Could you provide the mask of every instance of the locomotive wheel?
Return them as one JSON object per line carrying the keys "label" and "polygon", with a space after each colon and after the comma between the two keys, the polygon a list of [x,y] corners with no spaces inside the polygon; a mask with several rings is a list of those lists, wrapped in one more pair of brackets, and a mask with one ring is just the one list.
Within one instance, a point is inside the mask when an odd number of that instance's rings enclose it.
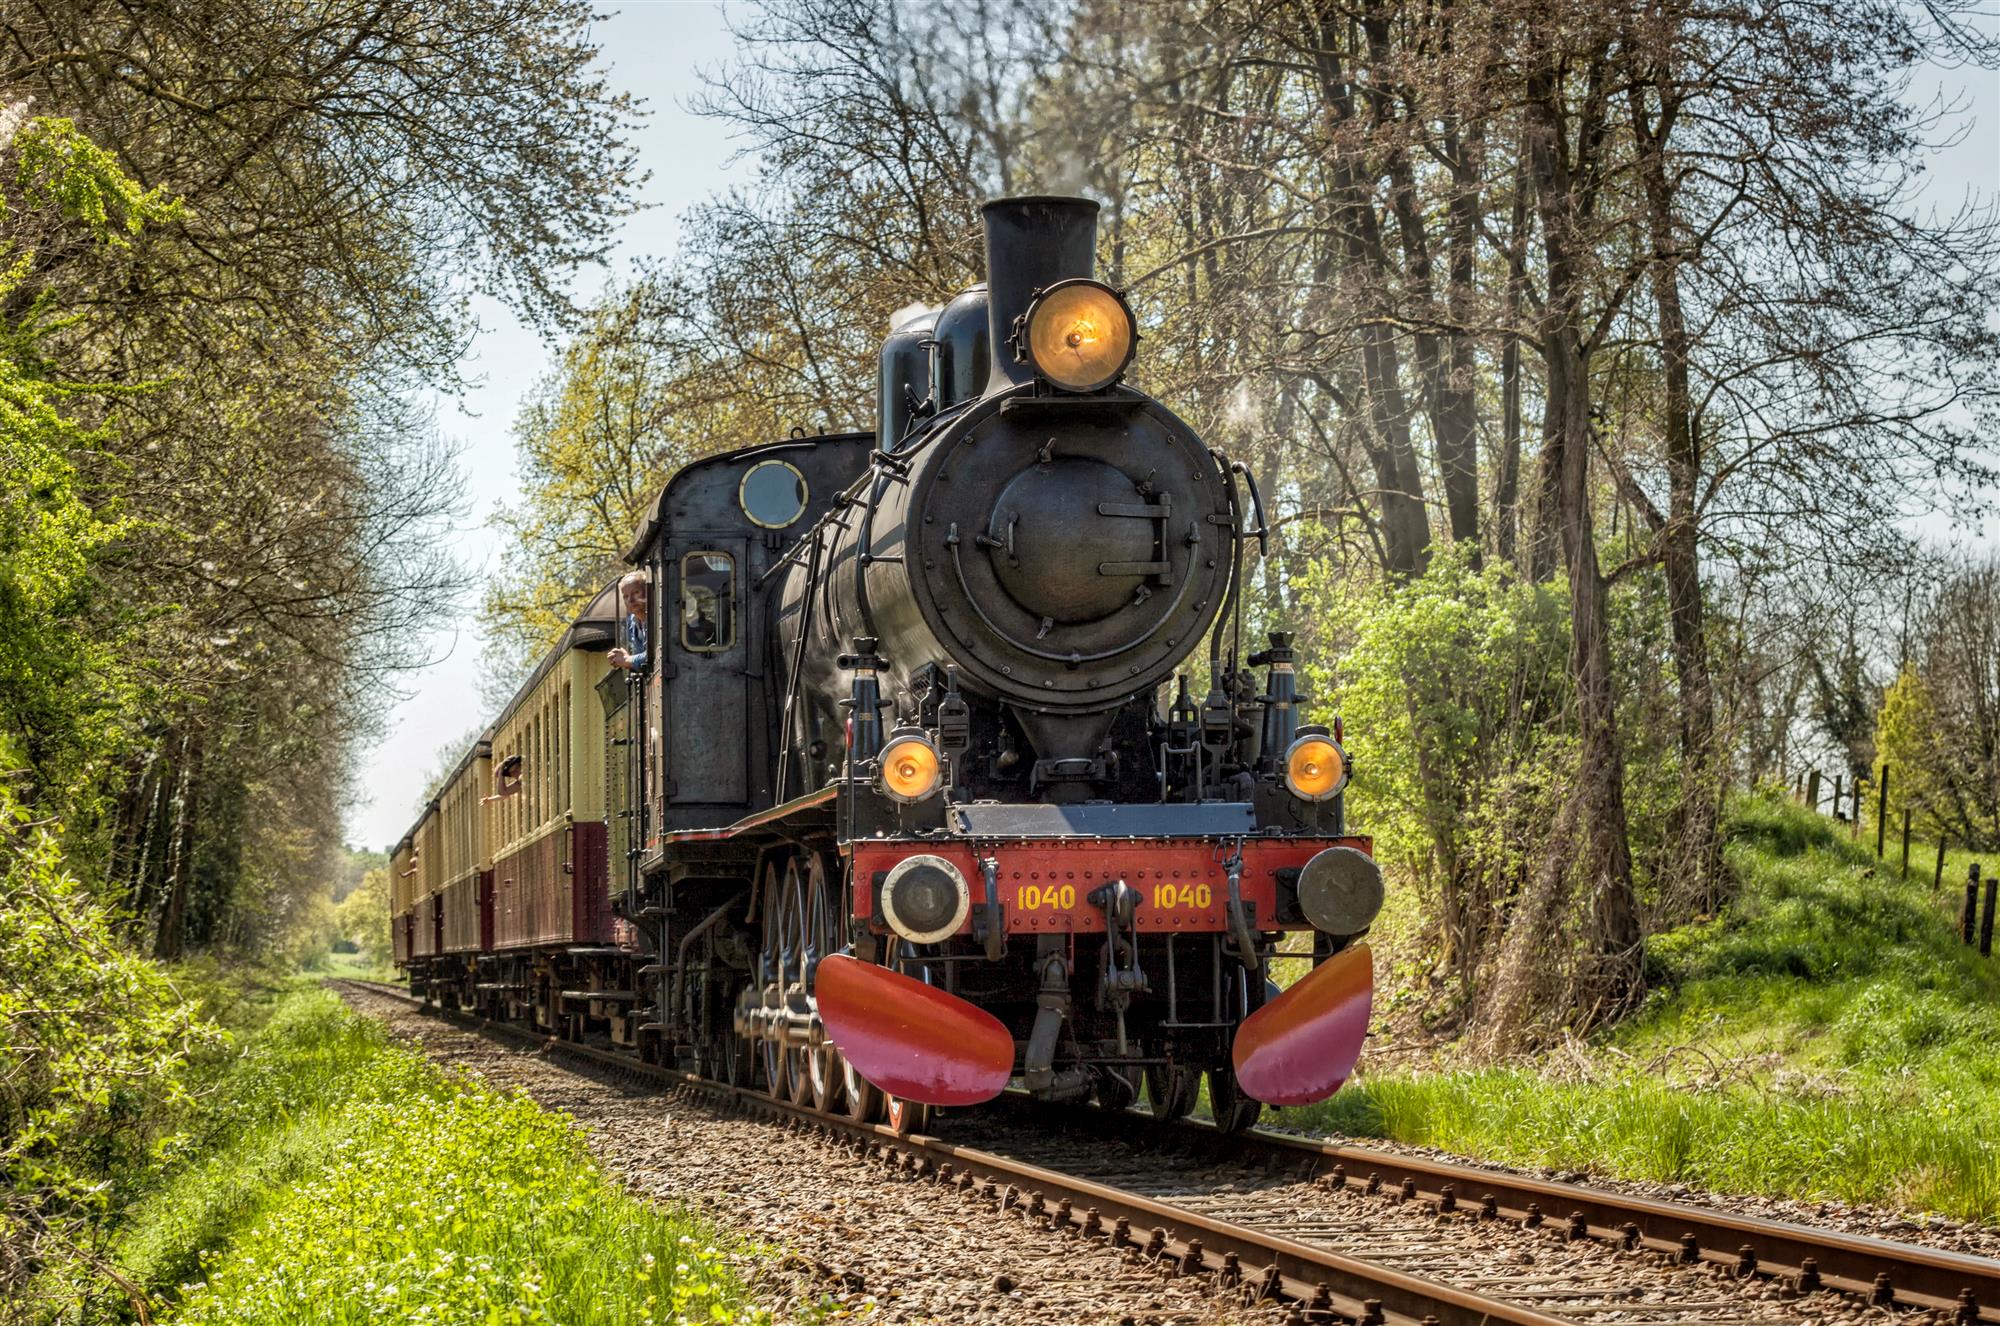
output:
{"label": "locomotive wheel", "polygon": [[898,1136],[908,1136],[923,1130],[929,1126],[931,1109],[929,1105],[885,1094],[884,1116],[889,1128]]}
{"label": "locomotive wheel", "polygon": [[[804,894],[805,903],[803,967],[809,1005],[816,1009],[816,999],[812,993],[819,960],[839,950],[843,900],[836,873],[829,869],[824,855],[815,852],[810,858]],[[844,1102],[844,1062],[830,1040],[802,1051],[805,1070],[803,1102],[822,1113],[836,1112]]]}
{"label": "locomotive wheel", "polygon": [[[782,923],[784,915],[782,880],[777,863],[773,860],[766,865],[761,912],[764,939],[760,962],[760,1000],[775,986],[781,996],[786,984],[784,937]],[[781,1042],[760,1038],[756,1043],[763,1070],[765,1090],[773,1097],[782,1100],[788,1098],[789,1073],[789,1055]]]}
{"label": "locomotive wheel", "polygon": [[884,1094],[843,1059],[839,1062],[843,1084],[844,1112],[848,1118],[864,1123],[875,1122],[881,1118],[884,1105]]}
{"label": "locomotive wheel", "polygon": [[726,1023],[718,1034],[714,1050],[715,1078],[729,1086],[746,1088],[752,1085],[756,1071],[757,1058],[753,1044],[749,1039],[738,1034]]}
{"label": "locomotive wheel", "polygon": [[[884,1092],[883,1120],[897,1136],[908,1136],[929,1126],[931,1109],[929,1105],[897,1097]],[[931,969],[921,959],[916,947],[906,940],[897,939],[890,951],[888,966],[902,974],[931,985],[935,983]]]}
{"label": "locomotive wheel", "polygon": [[[809,921],[806,905],[806,881],[798,857],[786,863],[782,887],[781,933],[784,957],[781,999],[788,1010],[804,997],[809,953]],[[811,1068],[813,1052],[809,1045],[784,1049],[787,1075],[784,1098],[796,1104],[811,1106],[813,1099]]]}
{"label": "locomotive wheel", "polygon": [[1262,1103],[1242,1093],[1231,1067],[1210,1069],[1207,1075],[1211,1111],[1216,1128],[1226,1134],[1239,1133],[1251,1127],[1261,1115]]}
{"label": "locomotive wheel", "polygon": [[1147,1066],[1144,1071],[1144,1080],[1150,1113],[1155,1119],[1171,1122],[1185,1117],[1197,1102],[1200,1084],[1200,1073],[1192,1068],[1164,1064]]}

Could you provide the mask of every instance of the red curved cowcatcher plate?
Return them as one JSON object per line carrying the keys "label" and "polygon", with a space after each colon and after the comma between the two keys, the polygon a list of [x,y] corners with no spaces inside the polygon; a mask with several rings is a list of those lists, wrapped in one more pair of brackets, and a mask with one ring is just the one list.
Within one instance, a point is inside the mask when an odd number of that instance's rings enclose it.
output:
{"label": "red curved cowcatcher plate", "polygon": [[837,1049],[858,1072],[888,1094],[940,1107],[976,1104],[998,1095],[1012,1074],[1015,1046],[1011,1035],[998,1019],[962,999],[889,969],[842,955],[831,955],[818,962],[814,989],[820,1015]]}
{"label": "red curved cowcatcher plate", "polygon": [[1334,955],[1241,1023],[1233,1043],[1232,1058],[1238,1083],[1247,1095],[1272,1105],[1298,1105],[1319,1101],[1335,1093],[1351,1075],[1366,1035],[1372,1004],[1372,958],[1365,942]]}

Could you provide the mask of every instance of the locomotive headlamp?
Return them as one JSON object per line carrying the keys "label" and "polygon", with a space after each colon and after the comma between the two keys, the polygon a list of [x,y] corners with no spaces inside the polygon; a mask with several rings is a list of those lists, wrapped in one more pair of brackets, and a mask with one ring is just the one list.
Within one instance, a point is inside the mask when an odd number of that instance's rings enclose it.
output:
{"label": "locomotive headlamp", "polygon": [[941,776],[941,756],[935,747],[923,734],[893,735],[879,756],[879,780],[883,790],[896,801],[912,803],[926,799],[938,789]]}
{"label": "locomotive headlamp", "polygon": [[1073,392],[1097,391],[1119,380],[1134,354],[1136,334],[1133,316],[1121,294],[1094,280],[1070,279],[1055,284],[1040,292],[1026,313],[1022,337],[1027,359],[1038,373],[1055,386]]}
{"label": "locomotive headlamp", "polygon": [[970,911],[970,889],[966,877],[950,860],[928,853],[907,857],[888,872],[881,886],[880,905],[883,922],[895,933],[914,944],[937,943],[953,934],[963,925]]}
{"label": "locomotive headlamp", "polygon": [[1285,762],[1285,784],[1292,794],[1302,799],[1315,802],[1327,800],[1340,792],[1347,782],[1349,771],[1345,754],[1331,737],[1322,733],[1308,733],[1299,737],[1287,751]]}

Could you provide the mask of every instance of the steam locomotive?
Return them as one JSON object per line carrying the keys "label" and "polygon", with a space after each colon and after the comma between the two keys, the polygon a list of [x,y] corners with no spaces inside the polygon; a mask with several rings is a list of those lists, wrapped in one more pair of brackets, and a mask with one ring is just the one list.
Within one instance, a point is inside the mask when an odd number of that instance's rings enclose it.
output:
{"label": "steam locomotive", "polygon": [[[597,596],[396,848],[395,944],[416,990],[444,1002],[611,1044],[827,1110],[918,1128],[931,1107],[974,1105],[1014,1083],[1035,1097],[1186,1114],[1205,1082],[1217,1124],[1241,1129],[1268,1103],[1306,1103],[1337,1091],[1357,1061],[1373,994],[1366,934],[1384,898],[1369,839],[1346,832],[1342,795],[1351,769],[1337,730],[1301,724],[1292,636],[1278,631],[1245,658],[1239,642],[1244,559],[1265,532],[1256,480],[1125,377],[1139,344],[1131,308],[1093,273],[1097,204],[1081,198],[1014,197],[984,207],[987,282],[896,328],[881,347],[877,431],[790,439],[706,458],[677,472],[656,499],[626,558],[645,572],[647,667],[627,673],[605,662],[622,633],[616,585]],[[1269,974],[1286,936],[1308,971],[1282,992]]]}

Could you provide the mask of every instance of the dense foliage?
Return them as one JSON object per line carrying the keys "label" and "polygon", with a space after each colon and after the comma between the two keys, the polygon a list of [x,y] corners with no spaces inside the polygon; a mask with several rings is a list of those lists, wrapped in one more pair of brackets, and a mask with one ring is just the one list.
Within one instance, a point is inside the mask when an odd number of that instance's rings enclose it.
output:
{"label": "dense foliage", "polygon": [[392,971],[393,951],[390,924],[390,894],[388,870],[386,866],[377,866],[367,870],[355,888],[337,904],[335,922],[339,937],[355,946],[373,971]]}
{"label": "dense foliage", "polygon": [[[0,1301],[29,1310],[43,1293],[55,1301],[91,1295],[107,1268],[98,1251],[98,1232],[145,1172],[162,1112],[185,1101],[187,1059],[217,1035],[159,967],[122,946],[110,910],[61,865],[60,842],[49,824],[35,821],[0,776]],[[12,1306],[0,1308],[0,1321],[12,1320]]]}
{"label": "dense foliage", "polygon": [[1952,568],[1914,617],[1899,673],[1882,695],[1872,734],[1873,756],[1899,771],[1892,780],[1900,803],[1913,809],[1924,836],[1944,835],[1956,843],[1989,850],[2000,848],[2000,559]]}
{"label": "dense foliage", "polygon": [[570,315],[564,285],[630,207],[629,105],[595,74],[590,9],[572,0],[469,0],[401,6],[25,2],[0,9],[0,646],[0,1034],[0,1315],[66,1312],[123,1282],[102,1241],[203,1033],[188,1001],[135,954],[287,961],[325,950],[337,926],[328,886],[345,864],[340,821],[356,755],[379,724],[387,685],[423,642],[412,629],[451,603],[462,581],[437,537],[458,504],[458,477],[416,394],[454,385],[474,291],[498,296],[552,326]]}
{"label": "dense foliage", "polygon": [[[9,471],[38,502],[40,538],[66,537],[71,552],[10,559],[0,720],[25,736],[38,807],[61,818],[72,862],[130,914],[135,938],[165,958],[206,946],[268,950],[318,941],[330,921],[317,885],[338,871],[341,808],[355,754],[380,723],[384,687],[422,645],[422,627],[462,589],[438,534],[457,513],[460,479],[417,399],[455,384],[475,291],[502,299],[551,326],[572,315],[563,288],[576,266],[600,257],[635,183],[625,134],[634,109],[595,72],[590,9],[574,0],[475,0],[386,6],[27,2],[0,13],[0,107],[45,113],[7,148],[0,378],[11,402],[26,381],[78,431],[52,443],[49,416],[19,407],[6,432]],[[0,536],[15,542],[33,533],[10,506]]]}

